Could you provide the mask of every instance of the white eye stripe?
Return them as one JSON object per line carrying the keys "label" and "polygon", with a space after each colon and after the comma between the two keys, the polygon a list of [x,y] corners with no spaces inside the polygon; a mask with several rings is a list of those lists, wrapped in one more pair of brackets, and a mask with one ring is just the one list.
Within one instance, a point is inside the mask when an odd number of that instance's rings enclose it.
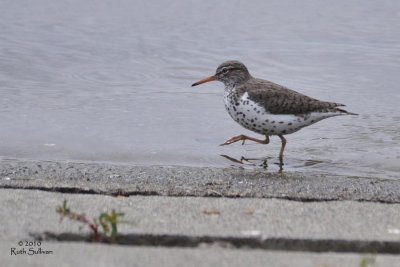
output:
{"label": "white eye stripe", "polygon": [[220,74],[225,74],[229,72],[230,68],[226,67],[225,67],[221,68],[221,70],[217,73]]}
{"label": "white eye stripe", "polygon": [[226,74],[230,71],[235,70],[239,70],[242,68],[231,66],[225,66],[227,67],[223,67],[215,74],[219,75],[222,74]]}

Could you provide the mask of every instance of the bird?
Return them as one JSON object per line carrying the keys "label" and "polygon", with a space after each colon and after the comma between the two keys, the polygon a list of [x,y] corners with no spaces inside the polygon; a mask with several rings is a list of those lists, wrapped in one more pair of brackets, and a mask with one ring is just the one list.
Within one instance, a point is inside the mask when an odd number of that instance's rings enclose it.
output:
{"label": "bird", "polygon": [[231,60],[222,63],[218,66],[214,75],[200,80],[192,84],[193,87],[211,81],[220,81],[225,85],[224,94],[224,102],[226,110],[232,118],[243,127],[254,132],[265,136],[265,139],[259,139],[241,134],[233,137],[224,142],[222,146],[232,144],[241,140],[243,145],[247,139],[261,144],[269,144],[271,136],[277,135],[281,140],[281,145],[279,158],[282,162],[284,150],[288,140],[283,136],[296,132],[305,127],[327,118],[345,115],[359,115],[340,108],[346,105],[338,103],[317,100],[286,87],[264,79],[254,78],[243,63],[235,60]]}

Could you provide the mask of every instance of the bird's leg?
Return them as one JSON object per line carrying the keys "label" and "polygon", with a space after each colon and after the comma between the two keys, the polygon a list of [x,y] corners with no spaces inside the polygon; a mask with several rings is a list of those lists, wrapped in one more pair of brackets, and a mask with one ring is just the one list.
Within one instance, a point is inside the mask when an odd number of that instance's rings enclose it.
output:
{"label": "bird's leg", "polygon": [[225,145],[229,145],[238,141],[243,141],[242,145],[244,144],[246,140],[250,140],[261,144],[268,144],[269,142],[269,136],[266,135],[266,136],[265,140],[262,140],[251,137],[244,135],[238,135],[240,136],[235,136],[231,138],[222,144],[221,145],[221,146]]}
{"label": "bird's leg", "polygon": [[278,135],[282,142],[282,143],[279,156],[280,160],[284,159],[283,158],[283,152],[287,142],[285,138],[284,139],[283,135]]}

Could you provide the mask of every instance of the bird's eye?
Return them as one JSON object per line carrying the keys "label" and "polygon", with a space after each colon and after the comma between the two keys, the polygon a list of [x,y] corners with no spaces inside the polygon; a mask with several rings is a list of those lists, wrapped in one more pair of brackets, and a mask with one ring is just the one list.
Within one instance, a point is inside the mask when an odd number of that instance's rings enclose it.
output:
{"label": "bird's eye", "polygon": [[227,68],[223,68],[221,71],[222,74],[227,74],[229,71],[229,69]]}

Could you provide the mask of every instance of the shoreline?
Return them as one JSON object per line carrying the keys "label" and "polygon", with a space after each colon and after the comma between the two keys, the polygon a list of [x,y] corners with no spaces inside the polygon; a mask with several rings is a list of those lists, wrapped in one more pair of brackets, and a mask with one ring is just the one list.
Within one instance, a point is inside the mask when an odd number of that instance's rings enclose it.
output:
{"label": "shoreline", "polygon": [[330,174],[290,172],[277,173],[249,170],[245,169],[171,166],[142,166],[122,164],[39,161],[15,160],[0,160],[0,188],[15,189],[31,189],[67,193],[78,193],[127,196],[134,195],[143,195],[211,197],[250,198],[273,198],[303,201],[324,201],[347,200],[389,203],[400,203],[400,181],[388,179],[335,175]]}

